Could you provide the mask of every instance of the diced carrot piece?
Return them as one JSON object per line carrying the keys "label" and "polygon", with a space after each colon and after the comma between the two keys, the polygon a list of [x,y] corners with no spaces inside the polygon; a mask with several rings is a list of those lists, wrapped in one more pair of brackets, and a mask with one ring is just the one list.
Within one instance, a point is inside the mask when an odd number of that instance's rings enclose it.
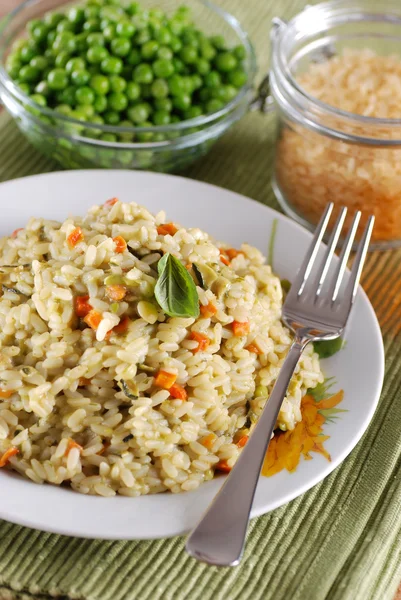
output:
{"label": "diced carrot piece", "polygon": [[106,287],[106,295],[111,299],[115,301],[119,301],[123,299],[125,296],[127,291],[125,285],[115,284],[114,285],[110,285]]}
{"label": "diced carrot piece", "polygon": [[210,450],[212,447],[215,441],[217,436],[215,434],[211,433],[199,440],[200,443],[208,449]]}
{"label": "diced carrot piece", "polygon": [[240,437],[240,439],[236,442],[237,447],[241,448],[245,446],[250,436],[244,435]]}
{"label": "diced carrot piece", "polygon": [[232,323],[232,327],[234,335],[239,337],[244,336],[248,334],[250,329],[250,325],[249,321],[243,322],[233,321]]}
{"label": "diced carrot piece", "polygon": [[230,248],[225,250],[225,254],[228,256],[229,260],[232,260],[238,256],[239,255],[244,253],[241,251],[239,251],[233,248]]}
{"label": "diced carrot piece", "polygon": [[255,343],[251,343],[244,347],[249,351],[249,352],[257,354],[261,354],[263,353]]}
{"label": "diced carrot piece", "polygon": [[86,315],[84,319],[83,319],[86,324],[93,329],[96,330],[100,323],[102,319],[102,314],[95,310],[90,310],[90,312]]}
{"label": "diced carrot piece", "polygon": [[115,249],[116,253],[122,253],[126,250],[127,246],[127,244],[125,240],[120,236],[116,236],[113,240],[115,243]]}
{"label": "diced carrot piece", "polygon": [[130,322],[131,322],[129,317],[128,316],[124,316],[116,326],[112,329],[112,333],[120,334],[125,333],[128,329]]}
{"label": "diced carrot piece", "polygon": [[185,267],[188,271],[191,270],[193,265],[191,264],[193,263],[189,263],[185,265]]}
{"label": "diced carrot piece", "polygon": [[97,451],[97,455],[103,455],[105,451],[109,448],[111,444],[109,442],[105,442],[103,445],[103,447],[98,453]]}
{"label": "diced carrot piece", "polygon": [[68,244],[71,249],[73,248],[80,242],[84,239],[83,233],[81,228],[78,226],[71,232],[67,238],[67,242]]}
{"label": "diced carrot piece", "polygon": [[155,378],[154,383],[156,386],[169,390],[174,384],[177,378],[178,377],[174,374],[162,370],[157,373],[157,374]]}
{"label": "diced carrot piece", "polygon": [[22,229],[24,228],[17,228],[17,229],[13,231],[10,237],[12,238],[16,238],[19,232],[24,230]]}
{"label": "diced carrot piece", "polygon": [[210,302],[206,305],[200,305],[200,311],[203,317],[207,318],[211,317],[217,313],[217,309],[215,305]]}
{"label": "diced carrot piece", "polygon": [[215,469],[217,470],[225,473],[229,473],[231,470],[233,468],[229,466],[227,462],[227,460],[221,460],[216,464]]}
{"label": "diced carrot piece", "polygon": [[200,351],[206,350],[210,343],[210,342],[209,338],[205,335],[194,331],[190,333],[189,339],[194,340],[198,342],[198,347],[192,350],[193,353],[196,353]]}
{"label": "diced carrot piece", "polygon": [[15,392],[12,390],[6,390],[0,389],[0,399],[7,399],[11,397],[11,395]]}
{"label": "diced carrot piece", "polygon": [[230,266],[230,262],[226,255],[226,251],[222,249],[220,249],[220,261],[227,266]]}
{"label": "diced carrot piece", "polygon": [[91,311],[93,307],[89,304],[88,299],[89,301],[89,297],[90,296],[87,295],[83,296],[77,296],[75,299],[75,312],[78,317],[84,317]]}
{"label": "diced carrot piece", "polygon": [[84,377],[80,377],[82,378],[79,378],[79,387],[82,387],[90,384],[92,380]]}
{"label": "diced carrot piece", "polygon": [[70,451],[73,448],[77,448],[81,454],[82,450],[83,452],[83,447],[73,440],[74,439],[69,438],[66,450],[64,455],[67,456]]}
{"label": "diced carrot piece", "polygon": [[105,207],[111,207],[115,205],[118,201],[118,198],[114,197],[106,201],[104,204]]}
{"label": "diced carrot piece", "polygon": [[157,227],[157,231],[159,235],[169,235],[173,236],[178,230],[174,223],[166,223],[168,224],[163,224]]}
{"label": "diced carrot piece", "polygon": [[6,466],[8,463],[10,458],[18,454],[19,453],[19,449],[15,447],[10,447],[9,449],[5,451],[0,460],[0,468]]}
{"label": "diced carrot piece", "polygon": [[170,395],[174,398],[182,400],[187,400],[188,396],[187,392],[186,391],[183,387],[177,384],[173,384],[169,389]]}

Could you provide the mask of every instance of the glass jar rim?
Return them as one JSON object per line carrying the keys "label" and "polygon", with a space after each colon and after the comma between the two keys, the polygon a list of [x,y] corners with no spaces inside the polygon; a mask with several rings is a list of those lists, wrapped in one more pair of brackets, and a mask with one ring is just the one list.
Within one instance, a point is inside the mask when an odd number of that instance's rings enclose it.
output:
{"label": "glass jar rim", "polygon": [[[309,112],[309,119],[305,119],[302,114],[302,123],[306,120],[310,128],[325,134],[331,137],[348,141],[373,145],[401,145],[401,131],[399,140],[378,139],[374,137],[346,134],[318,122],[322,117],[341,118],[350,124],[373,127],[401,127],[401,119],[373,117],[358,114],[335,107],[317,98],[305,90],[299,83],[291,71],[286,53],[285,46],[294,41],[295,33],[302,31],[303,26],[313,23],[315,36],[318,31],[316,24],[320,24],[320,31],[324,31],[323,25],[349,23],[351,19],[356,22],[361,21],[381,21],[400,25],[401,36],[401,5],[398,0],[383,0],[378,4],[376,0],[329,0],[318,4],[306,7],[287,22],[277,19],[273,21],[273,28],[271,33],[272,43],[272,57],[271,80],[273,94],[279,105],[290,113],[292,117],[301,116],[302,112],[311,107],[320,112],[320,119],[313,119]],[[385,13],[384,5],[390,11]]]}

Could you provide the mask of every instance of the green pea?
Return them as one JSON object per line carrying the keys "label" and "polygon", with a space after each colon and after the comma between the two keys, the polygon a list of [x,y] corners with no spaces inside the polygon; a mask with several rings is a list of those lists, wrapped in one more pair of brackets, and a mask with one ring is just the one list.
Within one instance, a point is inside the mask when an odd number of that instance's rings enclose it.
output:
{"label": "green pea", "polygon": [[31,94],[31,87],[28,83],[24,82],[20,82],[18,85],[19,88],[24,94],[29,95]]}
{"label": "green pea", "polygon": [[82,53],[86,52],[87,48],[87,39],[88,35],[91,35],[85,32],[81,32],[83,33],[80,33],[75,36],[76,50],[77,53]]}
{"label": "green pea", "polygon": [[55,30],[59,33],[70,32],[71,34],[74,30],[74,24],[72,23],[67,19],[62,19],[58,24]]}
{"label": "green pea", "polygon": [[119,123],[120,119],[119,113],[116,111],[108,110],[108,111],[104,113],[103,117],[106,124],[109,125],[116,125]]}
{"label": "green pea", "polygon": [[103,29],[103,36],[105,40],[110,42],[111,40],[115,38],[116,34],[116,28],[115,24],[110,24]]}
{"label": "green pea", "polygon": [[[57,102],[61,104],[66,104],[70,106],[74,106],[75,104],[75,94],[76,88],[73,86],[69,86],[62,90],[56,95]],[[50,85],[50,89],[52,89]]]}
{"label": "green pea", "polygon": [[[145,64],[141,64],[134,68],[133,76],[135,83],[152,83],[153,79],[153,73],[152,69],[149,65]],[[156,70],[155,73],[157,75]]]}
{"label": "green pea", "polygon": [[131,121],[137,124],[141,124],[147,121],[150,115],[150,111],[147,104],[142,103],[134,106],[129,107],[127,111],[128,116]]}
{"label": "green pea", "polygon": [[115,134],[111,133],[104,133],[102,134],[101,134],[99,139],[106,142],[115,142],[117,141],[117,137]]}
{"label": "green pea", "polygon": [[130,102],[134,102],[140,98],[141,90],[140,85],[135,82],[128,82],[125,92],[127,97]]}
{"label": "green pea", "polygon": [[155,38],[160,45],[164,45],[166,46],[170,45],[173,36],[172,35],[171,31],[166,27],[162,27],[156,32],[155,33]]}
{"label": "green pea", "polygon": [[176,36],[180,36],[182,33],[185,27],[185,23],[179,20],[179,19],[174,18],[169,20],[168,25],[169,28],[172,34]]}
{"label": "green pea", "polygon": [[25,65],[20,69],[19,74],[19,80],[24,83],[33,83],[37,81],[40,76],[40,70],[30,65]]}
{"label": "green pea", "polygon": [[239,88],[246,84],[247,80],[247,75],[245,71],[241,69],[234,69],[228,73],[228,79],[231,84],[237,88]]}
{"label": "green pea", "polygon": [[199,106],[195,105],[188,108],[184,113],[184,118],[189,120],[190,119],[196,118],[202,115],[203,113],[202,108]]}
{"label": "green pea", "polygon": [[101,72],[108,74],[120,74],[123,68],[123,63],[121,59],[113,56],[106,57],[101,63]]}
{"label": "green pea", "polygon": [[111,23],[110,19],[106,18],[102,18],[100,21],[100,27],[101,31],[102,31],[110,25]]}
{"label": "green pea", "polygon": [[192,91],[196,90],[202,87],[203,81],[201,77],[197,74],[196,73],[191,76]]}
{"label": "green pea", "polygon": [[84,8],[84,17],[87,19],[95,19],[99,17],[100,12],[98,7],[89,5]]}
{"label": "green pea", "polygon": [[192,65],[196,63],[198,58],[198,53],[196,48],[191,46],[184,46],[181,51],[180,53],[180,57],[185,64],[190,64]]}
{"label": "green pea", "polygon": [[[147,132],[140,132],[137,134],[137,138],[139,142],[149,142],[153,140],[153,136],[154,136],[153,132],[149,131],[145,131]],[[152,123],[148,121],[144,121],[146,122],[141,123],[141,127],[152,127]]]}
{"label": "green pea", "polygon": [[127,81],[122,77],[118,75],[113,75],[109,76],[110,88],[112,92],[118,92],[116,93],[122,92],[126,89],[127,85]]}
{"label": "green pea", "polygon": [[56,30],[51,30],[47,35],[46,42],[47,40],[47,44],[50,48],[52,46],[57,36],[57,34]]}
{"label": "green pea", "polygon": [[128,105],[128,101],[127,97],[124,93],[120,92],[113,92],[108,98],[108,104],[112,111],[121,112],[125,110],[126,109]]}
{"label": "green pea", "polygon": [[120,57],[124,57],[128,55],[131,49],[131,44],[130,40],[124,37],[118,37],[111,40],[110,44],[111,52],[115,55]]}
{"label": "green pea", "polygon": [[210,68],[210,63],[204,58],[199,58],[196,62],[196,68],[199,74],[203,76],[210,72],[211,66]]}
{"label": "green pea", "polygon": [[[124,132],[119,134],[118,133],[118,137],[121,142],[128,143],[133,141],[134,139],[134,133],[130,132]],[[124,127],[128,127],[132,128],[134,124],[130,121],[128,120],[124,120],[119,123],[119,126]]]}
{"label": "green pea", "polygon": [[177,96],[182,94],[184,90],[185,85],[184,84],[184,80],[182,76],[175,74],[169,78],[168,83],[170,92],[173,96]]}
{"label": "green pea", "polygon": [[28,63],[38,54],[39,50],[39,49],[36,44],[30,42],[21,48],[20,53],[20,59],[22,63]]}
{"label": "green pea", "polygon": [[84,23],[83,28],[84,31],[89,33],[92,32],[98,32],[100,28],[100,23],[98,19],[89,19]]}
{"label": "green pea", "polygon": [[205,75],[204,80],[205,86],[209,88],[214,88],[220,86],[222,82],[220,74],[216,71],[210,71],[209,73]]}
{"label": "green pea", "polygon": [[90,79],[89,84],[91,88],[96,94],[101,95],[105,95],[109,92],[110,86],[109,80],[106,76],[99,74],[94,74]]}
{"label": "green pea", "polygon": [[106,96],[102,95],[98,95],[95,99],[93,106],[96,113],[101,113],[105,112],[108,107],[108,102]]}
{"label": "green pea", "polygon": [[12,63],[7,65],[6,69],[11,78],[15,80],[18,79],[19,73],[22,66],[20,62],[19,67],[16,63]]}
{"label": "green pea", "polygon": [[40,94],[36,94],[38,93],[31,95],[31,100],[35,102],[37,104],[42,107],[46,107],[47,106],[47,102],[45,97]]}
{"label": "green pea", "polygon": [[75,94],[76,102],[81,105],[92,105],[95,99],[95,94],[93,90],[89,87],[88,86],[84,86],[77,89]]}
{"label": "green pea", "polygon": [[71,80],[74,85],[78,86],[85,86],[89,81],[91,76],[88,70],[86,69],[78,69],[73,71],[70,75]]}
{"label": "green pea", "polygon": [[246,51],[244,46],[242,45],[237,45],[233,50],[233,52],[235,56],[238,61],[243,61],[246,57]]}
{"label": "green pea", "polygon": [[49,65],[49,60],[44,56],[38,55],[40,56],[33,57],[30,62],[29,64],[34,67],[40,70],[40,71],[44,71]]}
{"label": "green pea", "polygon": [[173,63],[175,73],[180,74],[184,74],[185,71],[186,73],[186,67],[182,60],[181,59],[177,57],[173,57],[172,61],[172,65]]}
{"label": "green pea", "polygon": [[64,69],[69,60],[71,56],[69,52],[61,51],[63,52],[58,53],[55,59],[54,63],[56,67],[62,68]]}
{"label": "green pea", "polygon": [[142,31],[147,29],[148,25],[148,21],[144,12],[142,12],[142,14],[138,12],[138,13],[134,15],[131,21],[134,25],[137,31]]}
{"label": "green pea", "polygon": [[207,102],[205,109],[206,107],[206,112],[210,114],[216,112],[220,110],[224,107],[224,103],[221,100],[217,99],[212,99]]}
{"label": "green pea", "polygon": [[94,32],[96,33],[90,33],[88,34],[86,39],[88,47],[89,46],[104,46],[105,44],[105,39],[102,33]]}
{"label": "green pea", "polygon": [[151,87],[151,91],[152,95],[156,98],[164,98],[168,96],[169,92],[169,87],[167,81],[164,79],[157,79],[152,83]]}
{"label": "green pea", "polygon": [[57,35],[51,48],[57,53],[61,51],[72,53],[76,50],[76,46],[75,37],[73,33],[69,31],[63,31]]}
{"label": "green pea", "polygon": [[172,50],[166,46],[162,46],[158,48],[157,53],[157,58],[170,61],[172,60],[174,55]]}
{"label": "green pea", "polygon": [[44,22],[48,27],[52,29],[57,27],[58,23],[64,19],[64,15],[59,13],[46,13],[44,16]]}
{"label": "green pea", "polygon": [[211,98],[217,99],[221,100],[225,104],[229,102],[237,95],[238,91],[234,86],[228,84],[212,89],[211,92]]}
{"label": "green pea", "polygon": [[169,98],[156,98],[154,102],[154,106],[156,110],[160,110],[165,111],[170,113],[172,111],[173,107],[172,100]]}
{"label": "green pea", "polygon": [[168,60],[162,59],[157,59],[153,64],[153,70],[156,77],[161,78],[167,78],[174,74],[174,66],[172,62]]}
{"label": "green pea", "polygon": [[42,79],[35,87],[35,93],[39,94],[46,97],[50,95],[50,89],[47,81],[43,80]]}
{"label": "green pea", "polygon": [[80,7],[73,7],[68,11],[67,16],[68,20],[75,25],[78,25],[82,23],[85,19],[85,15],[84,10]]}
{"label": "green pea", "polygon": [[164,126],[169,124],[171,119],[170,120],[170,116],[169,112],[161,110],[160,110],[153,112],[152,118],[154,125],[159,126]]}
{"label": "green pea", "polygon": [[124,10],[121,7],[117,6],[105,6],[101,8],[100,13],[100,17],[103,18],[101,19],[106,18],[115,23],[120,22],[121,18],[125,16]]}
{"label": "green pea", "polygon": [[146,60],[152,59],[157,53],[159,49],[159,44],[154,40],[149,40],[149,41],[143,44],[141,48],[141,53],[142,57]]}
{"label": "green pea", "polygon": [[137,14],[141,10],[140,6],[138,2],[132,2],[127,6],[126,10],[128,14],[133,16],[133,15]]}
{"label": "green pea", "polygon": [[[33,29],[38,25],[43,23],[42,22],[40,19],[32,19],[26,23],[27,32],[32,33]],[[13,49],[17,49],[17,40],[13,45],[12,47]],[[22,40],[18,40],[21,44],[22,44]],[[24,42],[25,44],[25,40],[23,40]]]}
{"label": "green pea", "polygon": [[76,58],[70,58],[67,63],[66,62],[65,68],[68,74],[70,74],[74,71],[79,70],[84,70],[86,66],[85,62],[82,58],[78,57],[74,57]]}
{"label": "green pea", "polygon": [[190,107],[191,103],[191,98],[189,94],[187,94],[183,93],[183,94],[175,96],[173,100],[173,105],[176,109],[184,111],[188,109]]}
{"label": "green pea", "polygon": [[48,28],[44,23],[40,22],[32,29],[31,33],[32,39],[39,43],[40,43],[45,41],[47,37],[49,30]]}
{"label": "green pea", "polygon": [[116,32],[119,37],[121,37],[132,38],[135,33],[135,28],[133,24],[129,21],[120,21],[116,26]]}
{"label": "green pea", "polygon": [[70,116],[72,112],[72,108],[68,105],[64,104],[60,104],[55,107],[54,110],[64,116]]}
{"label": "green pea", "polygon": [[229,52],[222,52],[216,56],[215,61],[216,68],[220,71],[225,73],[234,70],[237,66],[238,63],[237,60],[233,54]]}
{"label": "green pea", "polygon": [[137,44],[142,45],[150,40],[151,40],[151,35],[150,31],[148,27],[144,28],[146,29],[143,29],[137,33],[135,40]]}
{"label": "green pea", "polygon": [[92,46],[87,49],[86,55],[87,61],[91,64],[100,64],[103,60],[107,59],[109,55],[107,49],[100,45]]}
{"label": "green pea", "polygon": [[173,36],[169,45],[173,53],[179,53],[183,46],[182,42],[181,41],[178,37]]}
{"label": "green pea", "polygon": [[130,51],[130,52],[126,58],[126,62],[130,65],[132,66],[136,66],[140,64],[141,62],[141,55],[138,49],[134,48]]}
{"label": "green pea", "polygon": [[48,74],[47,79],[50,89],[58,91],[66,88],[68,84],[68,77],[67,73],[64,69],[60,68],[55,68]]}
{"label": "green pea", "polygon": [[223,36],[221,35],[215,35],[210,38],[210,41],[216,49],[221,50],[225,50],[226,46],[226,42]]}
{"label": "green pea", "polygon": [[201,56],[206,60],[209,61],[213,60],[216,55],[216,51],[211,43],[207,41],[203,42],[201,42],[199,48]]}

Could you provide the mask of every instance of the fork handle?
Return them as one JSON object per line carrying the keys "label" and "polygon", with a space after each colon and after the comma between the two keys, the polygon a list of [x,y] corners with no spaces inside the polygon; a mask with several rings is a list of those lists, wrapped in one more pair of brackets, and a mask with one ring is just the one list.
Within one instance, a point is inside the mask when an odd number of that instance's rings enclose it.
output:
{"label": "fork handle", "polygon": [[189,536],[186,545],[187,552],[195,558],[210,564],[220,566],[236,566],[242,557],[248,522],[256,488],[266,452],[278,415],[283,400],[301,354],[308,340],[295,339],[290,349],[268,400],[253,432],[227,479],[199,523]]}

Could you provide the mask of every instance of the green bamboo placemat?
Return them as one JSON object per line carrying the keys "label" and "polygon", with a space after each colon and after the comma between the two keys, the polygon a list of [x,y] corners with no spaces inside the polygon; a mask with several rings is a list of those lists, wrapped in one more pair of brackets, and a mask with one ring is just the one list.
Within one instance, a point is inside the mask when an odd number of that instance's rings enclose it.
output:
{"label": "green bamboo placemat", "polygon": [[[372,423],[363,439],[342,465],[320,484],[293,502],[251,522],[245,556],[240,568],[220,569],[199,564],[185,554],[183,538],[155,541],[114,542],[82,540],[38,532],[0,521],[0,600],[47,600],[52,597],[62,600],[245,600],[391,600],[401,577],[401,334],[401,251],[369,254],[364,276],[364,285],[381,321],[387,357],[385,383],[380,404]],[[235,190],[277,208],[270,186],[274,129],[272,119],[256,114],[249,114],[222,139],[203,160],[186,171],[185,175]],[[220,0],[220,4],[235,14],[244,23],[256,46],[262,73],[267,69],[270,20],[276,14],[287,18],[306,4],[305,0]],[[0,115],[0,181],[60,168],[30,147],[7,116]]]}

